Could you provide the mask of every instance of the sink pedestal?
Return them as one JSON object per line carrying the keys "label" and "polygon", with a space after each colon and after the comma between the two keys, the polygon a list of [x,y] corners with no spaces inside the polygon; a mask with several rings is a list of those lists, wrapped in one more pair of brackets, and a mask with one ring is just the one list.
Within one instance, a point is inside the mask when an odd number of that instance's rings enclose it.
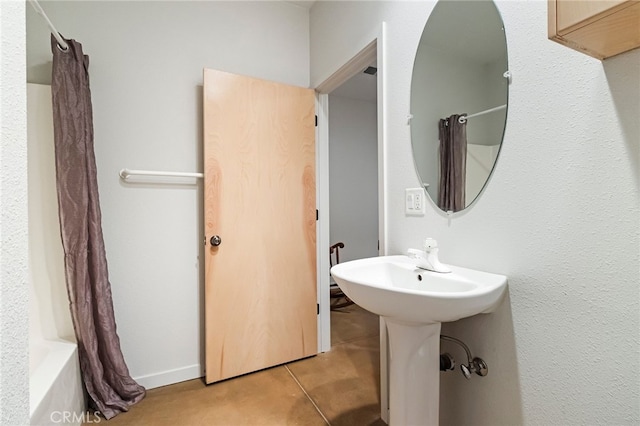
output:
{"label": "sink pedestal", "polygon": [[439,381],[440,376],[439,365],[441,323],[423,324],[408,323],[385,317],[388,331],[390,356],[389,381],[389,404],[390,426],[437,426],[439,422],[439,394],[440,390]]}
{"label": "sink pedestal", "polygon": [[439,405],[440,385],[439,356],[441,323],[453,321],[479,314],[493,312],[501,301],[507,286],[507,276],[447,265],[451,273],[441,273],[429,271],[416,267],[415,261],[405,256],[382,256],[340,263],[332,267],[331,273],[342,290],[348,297],[363,308],[384,318],[387,326],[389,349],[389,420],[391,426],[437,426],[439,422]]}

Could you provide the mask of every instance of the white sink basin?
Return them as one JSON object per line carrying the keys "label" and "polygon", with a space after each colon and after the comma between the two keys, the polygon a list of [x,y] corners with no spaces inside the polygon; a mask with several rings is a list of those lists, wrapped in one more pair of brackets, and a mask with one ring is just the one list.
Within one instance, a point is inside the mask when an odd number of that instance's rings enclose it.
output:
{"label": "white sink basin", "polygon": [[343,292],[361,307],[381,316],[407,322],[422,324],[448,322],[482,313],[491,313],[500,302],[506,288],[507,280],[505,276],[448,265],[452,273],[438,273],[417,268],[409,257],[401,256],[384,256],[341,263],[331,268],[331,273]]}
{"label": "white sink basin", "polygon": [[427,271],[416,267],[414,261],[406,256],[384,256],[341,263],[331,268],[331,273],[343,292],[360,306],[384,318],[389,338],[389,405],[390,425],[395,426],[437,425],[439,420],[439,364],[441,323],[452,321],[482,313],[490,313],[498,306],[506,289],[507,277],[500,275],[447,265],[453,272],[441,273]]}

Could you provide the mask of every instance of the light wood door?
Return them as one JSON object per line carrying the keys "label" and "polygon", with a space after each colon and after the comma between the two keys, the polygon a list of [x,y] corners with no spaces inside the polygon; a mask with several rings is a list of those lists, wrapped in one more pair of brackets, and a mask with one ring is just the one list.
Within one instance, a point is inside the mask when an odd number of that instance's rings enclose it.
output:
{"label": "light wood door", "polygon": [[[205,292],[206,382],[211,383],[316,354],[317,348],[315,144],[315,99],[313,90],[207,69],[204,73],[204,214],[206,238],[205,257]],[[212,246],[211,237],[217,235],[222,240],[219,246]]]}

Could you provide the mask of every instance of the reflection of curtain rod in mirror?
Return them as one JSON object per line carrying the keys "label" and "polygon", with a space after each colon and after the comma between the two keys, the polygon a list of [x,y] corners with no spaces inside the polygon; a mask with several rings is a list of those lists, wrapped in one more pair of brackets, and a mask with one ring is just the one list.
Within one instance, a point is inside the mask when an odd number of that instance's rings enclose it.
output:
{"label": "reflection of curtain rod in mirror", "polygon": [[460,124],[466,123],[467,119],[487,114],[496,111],[501,110],[506,108],[508,106],[505,104],[500,106],[485,110],[474,114],[468,115],[464,115],[460,116],[458,120]]}

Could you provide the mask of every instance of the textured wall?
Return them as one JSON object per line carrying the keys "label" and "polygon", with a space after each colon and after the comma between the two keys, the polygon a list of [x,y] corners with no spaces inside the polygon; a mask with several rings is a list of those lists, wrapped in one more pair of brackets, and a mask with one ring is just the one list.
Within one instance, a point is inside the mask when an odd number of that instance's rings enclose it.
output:
{"label": "textured wall", "polygon": [[[443,332],[460,338],[489,363],[489,376],[466,381],[459,373],[443,375],[441,394],[441,423],[483,425],[636,424],[640,423],[639,328],[640,269],[639,200],[640,126],[640,49],[602,62],[546,40],[546,1],[497,2],[505,23],[513,83],[510,88],[509,113],[504,143],[497,167],[486,191],[471,209],[449,220],[429,204],[425,218],[406,217],[403,212],[403,189],[418,184],[412,163],[409,133],[406,123],[413,58],[422,29],[434,4],[429,2],[320,2],[311,11],[311,50],[312,80],[350,58],[349,46],[357,46],[386,20],[388,65],[386,97],[389,177],[387,189],[390,254],[400,253],[429,236],[439,239],[441,259],[445,262],[509,275],[509,296],[497,312],[444,325]],[[464,356],[457,347],[447,347],[460,360]]]}
{"label": "textured wall", "polygon": [[0,124],[1,128],[0,165],[0,424],[7,425],[27,424],[29,412],[27,339],[28,333],[28,310],[27,261],[28,257],[27,202],[26,86],[24,78],[25,62],[25,31],[24,14],[25,2],[0,2],[0,58],[2,65],[0,69]]}
{"label": "textured wall", "polygon": [[[58,29],[67,37],[80,41],[89,57],[95,131],[95,145],[105,241],[117,323],[123,351],[133,376],[150,387],[201,376],[203,267],[200,263],[202,244],[202,188],[190,181],[152,179],[142,184],[124,183],[117,174],[122,168],[177,171],[202,171],[202,70],[206,67],[307,87],[309,78],[308,10],[285,2],[166,2],[47,1],[43,6]],[[38,15],[27,10],[27,74],[30,81],[46,82],[51,60],[48,30]]]}

